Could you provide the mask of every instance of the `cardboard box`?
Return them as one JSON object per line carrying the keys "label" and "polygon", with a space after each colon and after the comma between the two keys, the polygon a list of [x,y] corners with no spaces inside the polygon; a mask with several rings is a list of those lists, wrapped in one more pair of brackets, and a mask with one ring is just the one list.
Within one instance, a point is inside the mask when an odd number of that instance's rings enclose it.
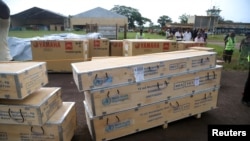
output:
{"label": "cardboard box", "polygon": [[100,116],[111,113],[116,112],[122,111],[140,106],[143,106],[160,101],[172,99],[183,95],[192,94],[196,92],[196,91],[200,91],[204,89],[216,87],[220,87],[220,83],[221,77],[222,66],[216,66],[216,68],[211,68],[209,69],[190,72],[178,74],[173,76],[161,77],[157,79],[153,79],[143,82],[125,85],[122,85],[118,87],[111,87],[93,90],[84,91],[85,101],[88,107],[89,113],[93,116]]}
{"label": "cardboard box", "polygon": [[0,63],[0,99],[23,99],[32,93],[44,86],[48,83],[48,79],[46,62],[6,62],[4,63]]}
{"label": "cardboard box", "polygon": [[178,50],[182,50],[189,49],[191,47],[199,46],[200,47],[205,47],[206,45],[205,41],[204,43],[191,41],[179,41],[178,40],[177,45]]}
{"label": "cardboard box", "polygon": [[48,60],[67,59],[87,59],[88,57],[88,46],[89,44],[87,39],[74,39],[70,40],[68,39],[66,40],[31,40],[32,56],[33,60]]}
{"label": "cardboard box", "polygon": [[99,39],[88,39],[89,41],[89,58],[103,56],[110,56],[109,41],[109,39],[103,38]]}
{"label": "cardboard box", "polygon": [[146,54],[157,53],[162,52],[166,52],[178,50],[176,41],[171,40],[159,39],[125,39],[123,45],[123,56],[132,56]]}
{"label": "cardboard box", "polygon": [[110,43],[110,56],[123,56],[123,40],[111,40],[109,41]]}
{"label": "cardboard box", "polygon": [[16,100],[0,99],[0,123],[3,124],[13,124],[32,125],[43,125],[59,108],[62,104],[61,93],[61,89],[56,87],[43,87],[27,97],[25,99],[21,100]]}
{"label": "cardboard box", "polygon": [[63,104],[55,113],[45,124],[41,126],[25,125],[15,125],[1,124],[0,127],[0,140],[7,141],[17,141],[22,140],[37,141],[70,141],[74,135],[75,130],[77,125],[76,124],[76,115],[75,102],[63,102]]}
{"label": "cardboard box", "polygon": [[160,77],[165,76],[181,73],[189,71],[212,68],[216,66],[216,52],[198,51],[186,51],[188,52],[181,51],[179,54],[178,52],[172,53],[163,53],[156,55],[142,55],[126,57],[120,57],[105,59],[98,59],[94,61],[91,61],[79,63],[72,63],[73,75],[74,80],[79,90],[79,91],[90,90],[94,89],[126,84],[133,83]]}
{"label": "cardboard box", "polygon": [[127,110],[110,114],[103,116],[98,116],[94,117],[89,114],[88,106],[84,102],[86,119],[89,130],[92,137],[94,141],[110,140],[118,138],[141,131],[149,129],[157,126],[164,125],[168,124],[168,123],[188,117],[203,113],[211,110],[217,107],[218,89],[206,89],[208,90],[201,91],[191,95],[186,95],[182,97],[177,97],[179,98],[159,102]]}
{"label": "cardboard box", "polygon": [[193,47],[189,47],[189,49],[195,50],[208,51],[214,51],[214,48],[209,47],[205,47],[195,46]]}
{"label": "cardboard box", "polygon": [[76,62],[80,62],[89,60],[88,59],[89,47],[89,43],[87,39],[66,39],[64,40],[32,40],[31,43],[32,53],[32,57],[33,61],[43,61],[47,62],[47,67],[48,71],[53,72],[72,72],[71,65],[69,64]]}

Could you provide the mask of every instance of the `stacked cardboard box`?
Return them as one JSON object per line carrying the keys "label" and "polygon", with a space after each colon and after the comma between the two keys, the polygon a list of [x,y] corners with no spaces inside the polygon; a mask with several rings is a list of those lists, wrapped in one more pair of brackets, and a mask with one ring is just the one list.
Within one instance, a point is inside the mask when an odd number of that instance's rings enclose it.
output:
{"label": "stacked cardboard box", "polygon": [[85,96],[84,104],[87,123],[89,130],[93,140],[110,140],[124,136],[161,125],[167,126],[168,123],[177,120],[190,116],[197,115],[210,110],[216,108],[217,104],[217,98],[220,85],[221,71],[221,66],[216,65],[216,53],[212,52],[196,50],[188,50],[184,51],[177,51],[134,56],[116,58],[100,59],[88,62],[76,63],[72,63],[73,75],[75,82],[79,91],[83,91]]}
{"label": "stacked cardboard box", "polygon": [[69,141],[73,137],[76,126],[76,119],[75,102],[63,102],[61,96],[61,87],[43,87],[47,84],[48,80],[45,62],[6,62],[4,63],[0,63],[0,123],[0,140],[8,141],[25,140],[35,140],[58,141]]}
{"label": "stacked cardboard box", "polygon": [[177,45],[178,50],[185,50],[190,48],[191,47],[205,47],[206,45],[206,43],[205,42],[201,42],[187,41],[179,41],[178,40]]}
{"label": "stacked cardboard box", "polygon": [[214,48],[208,47],[196,46],[192,46],[194,47],[189,47],[189,49],[196,50],[210,51],[214,51]]}
{"label": "stacked cardboard box", "polygon": [[109,46],[110,44],[110,56],[123,56],[123,40],[110,40]]}
{"label": "stacked cardboard box", "polygon": [[94,57],[124,56],[131,56],[149,54],[154,53],[167,52],[187,49],[191,47],[197,46],[201,47],[206,45],[204,43],[188,42],[187,41],[177,42],[173,40],[157,39],[134,39],[114,40],[110,40],[106,38],[94,39],[89,39],[74,39],[52,40],[31,40],[32,58],[33,61],[43,61],[47,62],[47,66],[48,72],[72,72],[71,63],[89,61]]}
{"label": "stacked cardboard box", "polygon": [[88,60],[88,56],[89,52],[88,47],[89,49],[89,44],[88,40],[82,39],[66,39],[64,40],[32,40],[31,42],[32,56],[32,60],[35,61],[42,61],[47,63],[47,68],[48,72],[71,72],[71,66],[70,64],[74,62],[80,62]]}
{"label": "stacked cardboard box", "polygon": [[125,39],[123,42],[123,56],[131,56],[147,54],[163,52],[175,51],[178,50],[177,47],[176,41],[172,40],[158,39]]}
{"label": "stacked cardboard box", "polygon": [[108,56],[110,56],[110,50],[109,43],[109,39],[105,38],[100,38],[102,39],[88,39],[89,43],[89,59],[90,61],[92,57]]}

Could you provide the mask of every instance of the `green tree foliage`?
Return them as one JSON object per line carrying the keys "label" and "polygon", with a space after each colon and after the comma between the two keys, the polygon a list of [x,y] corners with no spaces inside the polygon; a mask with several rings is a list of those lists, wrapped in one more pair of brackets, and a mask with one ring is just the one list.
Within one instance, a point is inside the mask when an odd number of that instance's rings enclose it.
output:
{"label": "green tree foliage", "polygon": [[172,19],[168,16],[164,15],[162,17],[161,15],[157,21],[160,25],[161,27],[165,27],[166,23],[172,23]]}
{"label": "green tree foliage", "polygon": [[110,11],[126,16],[128,19],[128,27],[130,28],[134,28],[136,27],[135,23],[136,24],[142,27],[147,22],[151,22],[151,20],[142,16],[140,12],[136,9],[131,7],[116,5],[110,10]]}
{"label": "green tree foliage", "polygon": [[186,14],[182,14],[180,17],[179,15],[180,23],[184,23],[183,24],[188,22],[188,17],[190,16]]}

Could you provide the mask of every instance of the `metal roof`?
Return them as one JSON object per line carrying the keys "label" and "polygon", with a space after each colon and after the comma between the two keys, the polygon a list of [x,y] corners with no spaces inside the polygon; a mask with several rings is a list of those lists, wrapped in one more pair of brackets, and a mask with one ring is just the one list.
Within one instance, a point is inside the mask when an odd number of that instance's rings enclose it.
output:
{"label": "metal roof", "polygon": [[36,7],[35,7],[28,9],[22,12],[12,15],[11,16],[12,18],[25,19],[56,19],[67,18],[67,17],[61,14],[56,13],[48,10]]}
{"label": "metal roof", "polygon": [[81,13],[78,14],[73,16],[74,19],[74,17],[77,18],[126,18],[128,17],[115,13],[100,7],[96,7],[96,8],[89,10],[85,12]]}

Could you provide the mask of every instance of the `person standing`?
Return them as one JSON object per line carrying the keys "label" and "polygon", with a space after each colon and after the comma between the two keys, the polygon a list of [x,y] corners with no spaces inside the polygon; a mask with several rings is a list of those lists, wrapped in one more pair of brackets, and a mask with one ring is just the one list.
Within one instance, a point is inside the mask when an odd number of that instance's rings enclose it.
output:
{"label": "person standing", "polygon": [[250,52],[250,32],[245,34],[246,38],[242,39],[239,47],[240,56],[239,59],[239,64],[242,65],[247,64],[247,57]]}
{"label": "person standing", "polygon": [[203,44],[204,40],[204,39],[201,33],[198,33],[198,34],[195,38],[194,42],[202,42]]}
{"label": "person standing", "polygon": [[182,41],[183,36],[181,30],[179,28],[175,33],[174,35],[177,42],[178,41]]}
{"label": "person standing", "polygon": [[250,54],[249,52],[247,57],[248,63],[248,75],[247,79],[245,83],[244,90],[242,98],[242,103],[250,107]]}
{"label": "person standing", "polygon": [[226,41],[226,45],[224,51],[224,58],[223,58],[225,63],[231,63],[231,59],[233,54],[233,52],[235,48],[236,41],[235,37],[235,33],[233,32],[232,31],[229,35],[229,36]]}
{"label": "person standing", "polygon": [[0,61],[12,61],[13,59],[11,55],[10,54],[10,49],[9,49],[7,41],[8,35],[10,24],[10,10],[7,4],[1,0],[0,1]]}
{"label": "person standing", "polygon": [[192,39],[192,34],[188,28],[183,35],[183,40],[186,41],[191,41]]}
{"label": "person standing", "polygon": [[166,39],[169,39],[170,37],[170,30],[168,28],[165,33]]}
{"label": "person standing", "polygon": [[136,39],[144,39],[145,37],[145,36],[142,29],[140,29],[140,32],[136,34]]}

